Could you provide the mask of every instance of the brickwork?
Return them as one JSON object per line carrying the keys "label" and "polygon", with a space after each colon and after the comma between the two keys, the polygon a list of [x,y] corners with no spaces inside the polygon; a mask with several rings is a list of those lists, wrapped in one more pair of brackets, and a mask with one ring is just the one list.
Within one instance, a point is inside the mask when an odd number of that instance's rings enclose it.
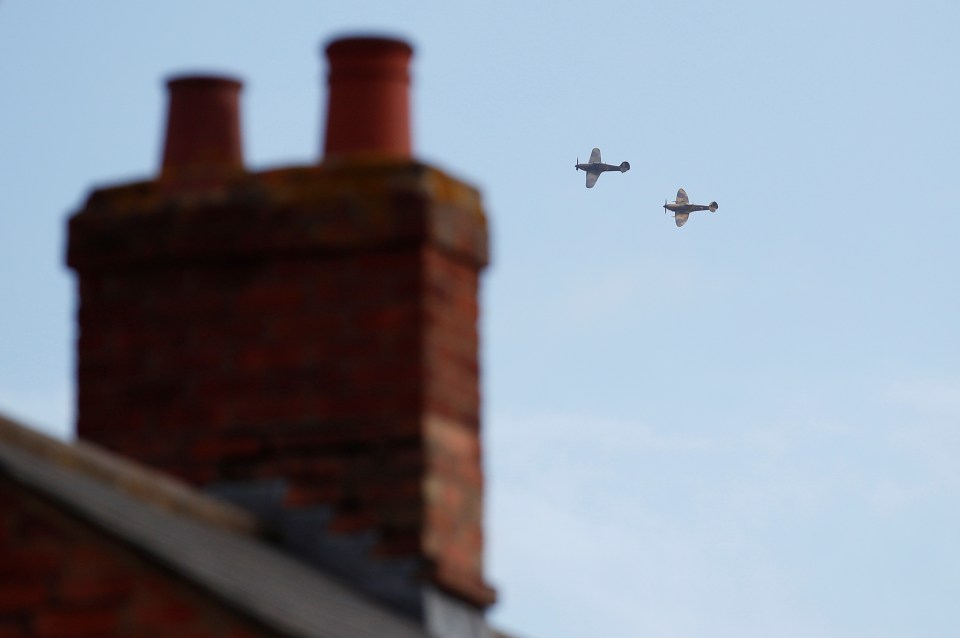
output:
{"label": "brickwork", "polygon": [[0,478],[0,638],[72,638],[118,636],[159,637],[173,635],[194,638],[249,638],[275,635],[222,605],[204,592],[170,574],[164,569],[103,533],[83,523],[57,507]]}
{"label": "brickwork", "polygon": [[486,261],[486,225],[477,192],[438,171],[413,162],[369,159],[236,177],[198,189],[161,181],[98,191],[70,222],[69,262],[79,279],[78,435],[199,485],[221,480],[284,478],[290,482],[289,507],[323,504],[336,508],[333,530],[377,529],[379,555],[421,555],[426,571],[440,586],[482,607],[493,601],[482,575],[482,481],[479,443],[478,276]]}

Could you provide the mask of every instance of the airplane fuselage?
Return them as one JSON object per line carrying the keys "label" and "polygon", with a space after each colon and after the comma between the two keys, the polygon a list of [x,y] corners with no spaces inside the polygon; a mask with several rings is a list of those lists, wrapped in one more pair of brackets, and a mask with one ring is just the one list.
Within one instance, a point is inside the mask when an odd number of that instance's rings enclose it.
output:
{"label": "airplane fuselage", "polygon": [[675,213],[688,214],[692,212],[699,211],[710,210],[710,207],[706,205],[684,204],[670,203],[666,203],[662,206],[668,210]]}
{"label": "airplane fuselage", "polygon": [[582,170],[588,173],[599,174],[603,172],[614,171],[622,172],[621,167],[604,163],[581,163],[575,165],[578,170]]}

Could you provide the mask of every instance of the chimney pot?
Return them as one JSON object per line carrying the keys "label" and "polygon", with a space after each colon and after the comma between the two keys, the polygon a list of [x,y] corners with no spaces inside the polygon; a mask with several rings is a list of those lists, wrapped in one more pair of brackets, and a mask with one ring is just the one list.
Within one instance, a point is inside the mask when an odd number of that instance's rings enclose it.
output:
{"label": "chimney pot", "polygon": [[181,76],[168,79],[169,103],[161,175],[167,177],[213,169],[243,169],[243,163],[239,111],[239,94],[243,83],[233,78],[218,76]]}
{"label": "chimney pot", "polygon": [[329,64],[329,91],[324,156],[330,157],[359,153],[377,153],[406,158],[411,156],[408,65],[413,52],[412,46],[401,40],[379,37],[353,37],[335,40],[325,48]]}

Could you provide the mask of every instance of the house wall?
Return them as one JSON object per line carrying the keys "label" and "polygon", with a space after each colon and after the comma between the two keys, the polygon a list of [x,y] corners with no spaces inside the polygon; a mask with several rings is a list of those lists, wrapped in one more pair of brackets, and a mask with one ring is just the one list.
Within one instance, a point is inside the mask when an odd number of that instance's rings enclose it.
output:
{"label": "house wall", "polygon": [[117,636],[199,638],[246,638],[276,636],[223,605],[202,590],[177,578],[166,569],[101,531],[73,517],[62,508],[5,479],[0,479],[0,638],[72,638]]}

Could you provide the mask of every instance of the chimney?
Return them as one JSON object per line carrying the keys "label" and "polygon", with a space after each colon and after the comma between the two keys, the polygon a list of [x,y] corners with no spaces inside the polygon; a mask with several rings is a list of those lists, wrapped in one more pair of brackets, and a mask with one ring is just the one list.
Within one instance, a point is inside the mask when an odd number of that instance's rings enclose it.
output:
{"label": "chimney", "polygon": [[328,46],[330,91],[324,164],[251,173],[243,172],[236,102],[241,84],[224,78],[180,78],[169,82],[170,105],[163,163],[159,179],[96,190],[70,220],[68,258],[80,284],[77,435],[254,508],[270,518],[279,537],[301,554],[376,596],[420,618],[446,616],[452,607],[476,618],[496,597],[483,578],[483,484],[480,443],[477,305],[479,274],[487,262],[487,227],[477,190],[410,157],[407,66],[413,50],[404,42],[379,38],[337,40]]}
{"label": "chimney", "polygon": [[328,78],[329,96],[324,154],[327,158],[366,152],[392,155],[404,158],[410,158],[410,126],[408,90],[409,84],[408,64],[412,54],[412,48],[404,42],[385,38],[354,38],[334,41],[326,47],[326,52],[330,66]]}
{"label": "chimney", "polygon": [[193,173],[210,173],[218,169],[222,171],[242,170],[243,166],[239,109],[239,95],[242,84],[235,79],[215,76],[183,76],[169,79],[167,83],[170,96],[161,173],[164,178]]}

